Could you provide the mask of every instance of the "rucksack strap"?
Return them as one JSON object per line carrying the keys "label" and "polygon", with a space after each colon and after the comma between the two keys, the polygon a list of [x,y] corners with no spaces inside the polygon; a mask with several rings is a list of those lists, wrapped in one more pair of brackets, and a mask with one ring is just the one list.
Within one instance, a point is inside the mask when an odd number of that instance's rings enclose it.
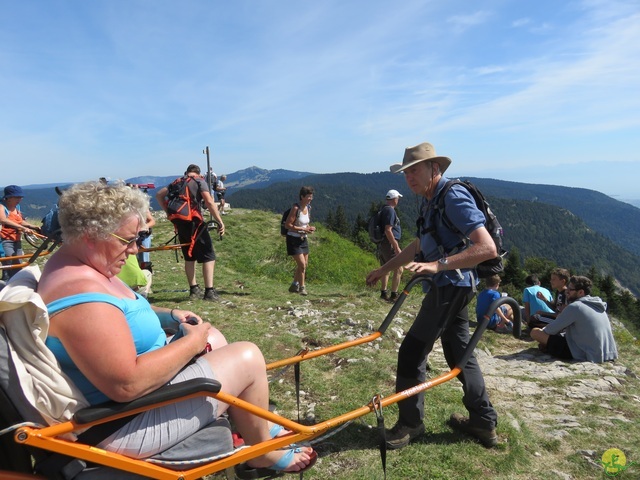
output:
{"label": "rucksack strap", "polygon": [[[446,196],[453,185],[461,182],[458,180],[448,180],[438,194],[437,198],[431,202],[431,208],[426,212],[422,212],[417,222],[418,232],[421,235],[430,235],[436,244],[439,252],[442,258],[458,253],[468,247],[469,243],[469,239],[461,233],[459,229],[453,225],[446,215],[445,202]],[[437,232],[437,228],[439,224],[443,224],[447,228],[460,237],[461,242],[448,251],[444,247],[443,243]],[[430,213],[429,227],[425,227],[426,221],[425,214]],[[455,269],[459,277],[464,278],[461,269]]]}

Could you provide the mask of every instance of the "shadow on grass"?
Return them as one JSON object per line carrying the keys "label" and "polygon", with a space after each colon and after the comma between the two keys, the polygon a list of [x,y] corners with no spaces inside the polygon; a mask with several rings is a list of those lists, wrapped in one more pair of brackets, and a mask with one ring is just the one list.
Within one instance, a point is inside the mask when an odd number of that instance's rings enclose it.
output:
{"label": "shadow on grass", "polygon": [[[321,439],[318,443],[311,444],[320,457],[330,455],[331,453],[360,450],[379,450],[381,438],[378,429],[360,422],[354,422],[336,434],[325,439]],[[471,438],[462,434],[454,432],[449,432],[431,433],[427,432],[413,440],[411,444],[437,445],[456,444]],[[391,428],[393,425],[386,425],[386,428]]]}

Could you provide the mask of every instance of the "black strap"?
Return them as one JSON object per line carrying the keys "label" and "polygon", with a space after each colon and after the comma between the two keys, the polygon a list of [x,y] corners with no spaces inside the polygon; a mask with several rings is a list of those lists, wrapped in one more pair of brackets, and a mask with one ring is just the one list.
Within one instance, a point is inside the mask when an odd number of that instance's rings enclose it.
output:
{"label": "black strap", "polygon": [[295,362],[294,369],[295,386],[296,392],[297,407],[298,417],[298,424],[300,421],[300,362],[296,363]]}
{"label": "black strap", "polygon": [[377,421],[377,427],[379,434],[380,439],[379,448],[381,459],[382,466],[383,470],[383,478],[386,480],[386,464],[387,452],[386,433],[383,414],[382,411],[382,403],[381,405],[382,395],[377,395],[373,397],[372,402],[373,409],[376,415]]}
{"label": "black strap", "polygon": [[114,433],[128,423],[132,421],[137,415],[122,418],[93,426],[78,436],[78,441],[90,445],[96,445]]}
{"label": "black strap", "polygon": [[[301,371],[300,362],[294,363],[294,373],[296,393],[298,423],[300,423],[300,383]],[[299,479],[302,480],[305,473],[301,471],[299,474]]]}

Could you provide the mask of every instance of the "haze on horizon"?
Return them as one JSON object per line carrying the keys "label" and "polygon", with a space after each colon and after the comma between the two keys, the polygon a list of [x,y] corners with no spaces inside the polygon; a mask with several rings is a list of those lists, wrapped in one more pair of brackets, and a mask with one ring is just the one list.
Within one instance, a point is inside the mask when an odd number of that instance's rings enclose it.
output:
{"label": "haze on horizon", "polygon": [[379,1],[301,3],[289,0],[253,2],[91,0],[4,2],[0,20],[0,89],[0,145],[4,165],[1,185],[79,181],[102,176],[113,178],[180,174],[189,163],[206,164],[202,149],[208,144],[215,172],[230,173],[252,166],[319,173],[387,171],[390,164],[400,161],[405,147],[429,140],[439,153],[453,158],[450,176],[470,176],[587,188],[618,198],[636,198],[640,164],[640,4],[634,0],[578,0],[573,2],[494,0],[466,3],[409,0],[395,4]]}

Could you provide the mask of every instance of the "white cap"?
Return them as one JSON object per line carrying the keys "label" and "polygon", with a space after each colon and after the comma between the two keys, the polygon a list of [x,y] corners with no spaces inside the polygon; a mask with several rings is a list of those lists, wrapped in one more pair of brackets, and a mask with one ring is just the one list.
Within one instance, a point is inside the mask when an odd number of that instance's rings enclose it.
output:
{"label": "white cap", "polygon": [[389,190],[386,194],[386,199],[391,199],[402,198],[403,196],[397,190],[391,189],[393,190]]}

